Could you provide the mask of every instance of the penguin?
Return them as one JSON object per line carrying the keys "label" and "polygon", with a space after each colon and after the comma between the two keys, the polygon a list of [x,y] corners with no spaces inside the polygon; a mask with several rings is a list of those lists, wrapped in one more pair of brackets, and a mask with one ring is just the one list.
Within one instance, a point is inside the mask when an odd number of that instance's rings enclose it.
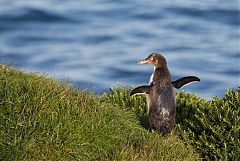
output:
{"label": "penguin", "polygon": [[161,132],[165,136],[171,133],[175,126],[176,110],[176,101],[175,94],[172,87],[174,87],[178,89],[187,84],[196,81],[200,81],[199,77],[194,76],[190,76],[184,77],[172,82],[170,73],[167,66],[167,62],[165,58],[161,54],[157,53],[151,53],[147,58],[138,62],[138,64],[150,64],[154,66],[154,72],[150,79],[149,85],[140,86],[136,88],[131,91],[130,96],[138,94],[147,94],[147,101],[148,111],[147,109],[148,117],[148,122],[151,130],[155,132]]}

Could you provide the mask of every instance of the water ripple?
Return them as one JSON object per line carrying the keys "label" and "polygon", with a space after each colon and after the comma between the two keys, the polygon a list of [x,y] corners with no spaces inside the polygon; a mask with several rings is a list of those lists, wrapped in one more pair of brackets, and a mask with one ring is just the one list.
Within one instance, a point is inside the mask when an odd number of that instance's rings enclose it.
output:
{"label": "water ripple", "polygon": [[12,15],[1,15],[0,17],[0,21],[4,23],[14,22],[12,23],[20,22],[24,23],[29,22],[35,22],[48,23],[65,22],[74,22],[74,21],[68,18],[56,13],[53,13],[49,11],[37,9],[29,8],[22,8],[21,11],[15,12],[18,14]]}
{"label": "water ripple", "polygon": [[205,19],[206,20],[218,22],[222,24],[239,25],[240,23],[240,11],[238,10],[219,9],[208,9],[210,10],[204,9],[195,8],[179,7],[169,7],[165,9],[178,15],[185,15],[190,17],[193,18]]}

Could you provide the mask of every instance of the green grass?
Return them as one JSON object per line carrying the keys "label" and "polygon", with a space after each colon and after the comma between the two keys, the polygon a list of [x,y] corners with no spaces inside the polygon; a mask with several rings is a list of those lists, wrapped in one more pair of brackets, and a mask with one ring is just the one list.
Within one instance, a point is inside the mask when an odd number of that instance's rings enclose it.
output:
{"label": "green grass", "polygon": [[237,90],[230,89],[225,93],[225,97],[221,98],[214,97],[212,100],[208,101],[202,99],[198,99],[192,95],[185,95],[182,93],[178,95],[178,106],[177,110],[178,114],[178,130],[180,135],[182,136],[183,140],[190,140],[192,144],[199,153],[205,158],[212,160],[240,160],[240,86]]}
{"label": "green grass", "polygon": [[[209,160],[240,160],[240,90],[240,86],[235,90],[231,89],[226,92],[225,97],[221,98],[214,97],[212,100],[208,101],[200,98],[193,94],[177,93],[176,97],[177,103],[177,114],[176,118],[177,122],[177,126],[175,135],[181,136],[182,140],[192,144],[194,150],[200,154],[202,158]],[[145,96],[141,96],[131,97],[129,95],[130,90],[125,87],[120,87],[115,89],[111,89],[110,95],[106,94],[103,95],[103,100],[119,106],[123,108],[123,109],[127,109],[135,112],[142,126],[148,129],[148,125],[146,119],[146,100]]]}
{"label": "green grass", "polygon": [[223,98],[219,98],[215,97],[211,100],[207,101],[192,94],[186,94],[182,92],[176,95],[177,105],[177,123],[174,133],[167,137],[164,137],[157,133],[152,133],[149,129],[146,119],[146,96],[138,96],[130,97],[129,93],[131,89],[125,87],[111,88],[110,94],[96,95],[89,91],[82,91],[70,86],[66,83],[57,81],[42,75],[31,73],[27,74],[21,71],[0,65],[0,160],[165,160],[195,160],[199,159],[214,160],[240,160],[240,88],[228,90]]}
{"label": "green grass", "polygon": [[110,95],[97,96],[89,91],[83,91],[75,89],[67,84],[50,78],[32,73],[27,74],[21,71],[12,69],[0,64],[0,160],[165,160],[196,160],[199,156],[190,144],[190,141],[180,139],[179,135],[173,134],[168,137],[163,137],[159,134],[147,131],[147,126],[144,122],[145,114],[145,105],[144,98],[139,99],[135,97],[127,98],[134,100],[135,106],[139,107],[133,110],[126,102],[120,104],[115,100],[110,99]]}

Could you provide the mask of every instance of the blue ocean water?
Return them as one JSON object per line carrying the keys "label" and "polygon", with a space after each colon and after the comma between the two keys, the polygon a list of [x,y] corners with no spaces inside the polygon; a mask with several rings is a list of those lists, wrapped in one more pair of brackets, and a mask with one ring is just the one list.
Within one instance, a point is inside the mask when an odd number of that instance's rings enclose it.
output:
{"label": "blue ocean water", "polygon": [[67,80],[81,89],[91,88],[97,93],[108,92],[111,86],[116,87],[118,82],[130,86],[147,84],[150,76],[153,71],[152,67],[148,65],[138,65],[137,61],[142,59],[152,52],[159,52],[166,57],[173,80],[189,75],[194,75],[201,78],[201,82],[188,85],[183,88],[186,92],[192,92],[204,98],[210,98],[214,96],[222,97],[228,88],[236,88],[240,83],[240,12],[238,0],[223,1],[219,0],[198,0],[148,1],[140,0],[136,1],[118,0],[70,0],[66,1],[60,0],[0,0],[0,62],[22,69],[28,72],[40,72],[61,80]]}

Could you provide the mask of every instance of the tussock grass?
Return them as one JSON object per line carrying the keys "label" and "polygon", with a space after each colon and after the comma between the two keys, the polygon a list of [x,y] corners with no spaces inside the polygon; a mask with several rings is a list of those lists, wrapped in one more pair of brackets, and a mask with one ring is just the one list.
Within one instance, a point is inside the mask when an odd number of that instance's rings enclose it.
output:
{"label": "tussock grass", "polygon": [[[144,117],[144,108],[140,108],[141,115],[136,115],[136,111],[129,110],[128,105],[117,104],[108,100],[106,96],[97,96],[88,91],[83,91],[77,90],[64,83],[39,75],[33,73],[27,74],[23,72],[9,68],[4,65],[0,65],[0,160],[165,160],[196,160],[198,156],[194,151],[187,141],[183,141],[176,135],[171,135],[166,138],[156,133],[152,133],[145,129],[139,122],[139,116]],[[143,99],[140,107],[144,107]]]}
{"label": "tussock grass", "polygon": [[177,111],[179,116],[178,119],[179,124],[177,128],[183,140],[191,141],[192,144],[199,153],[205,158],[209,160],[240,160],[240,85],[237,90],[230,89],[225,93],[225,97],[221,98],[214,97],[212,100],[208,101],[198,98],[196,96],[188,94],[187,96],[182,93],[178,94],[178,106]]}
{"label": "tussock grass", "polygon": [[[240,87],[235,90],[231,89],[227,91],[224,98],[220,98],[214,97],[212,100],[208,101],[198,97],[192,94],[186,94],[183,92],[177,93],[176,97],[177,103],[177,114],[176,119],[177,125],[175,129],[175,135],[181,136],[182,139],[188,143],[190,142],[198,153],[201,154],[201,157],[210,160],[240,160],[240,91]],[[124,86],[125,87],[121,87],[120,84],[118,88],[112,89],[110,94],[105,94],[102,96],[104,101],[117,105],[123,108],[135,112],[137,116],[143,127],[148,128],[146,117],[146,100],[145,96],[140,96],[130,97],[129,94],[130,90]]]}

